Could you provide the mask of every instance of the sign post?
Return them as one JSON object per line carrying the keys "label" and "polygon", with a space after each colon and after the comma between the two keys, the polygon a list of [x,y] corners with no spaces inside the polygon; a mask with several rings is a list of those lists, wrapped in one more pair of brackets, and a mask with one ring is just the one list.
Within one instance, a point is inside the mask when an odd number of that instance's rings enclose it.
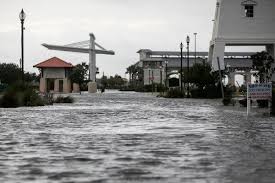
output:
{"label": "sign post", "polygon": [[247,87],[247,116],[249,115],[250,111],[250,100],[269,100],[269,102],[272,98],[272,83],[261,83],[249,84],[248,82]]}

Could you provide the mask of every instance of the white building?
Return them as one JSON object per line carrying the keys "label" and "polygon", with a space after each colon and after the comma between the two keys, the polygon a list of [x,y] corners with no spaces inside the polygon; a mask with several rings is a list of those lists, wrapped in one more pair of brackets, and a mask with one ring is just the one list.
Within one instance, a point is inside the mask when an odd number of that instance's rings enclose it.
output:
{"label": "white building", "polygon": [[224,60],[224,56],[225,46],[265,46],[267,51],[274,57],[275,51],[275,0],[217,0],[216,15],[215,13],[214,26],[213,33],[209,51],[209,60],[212,64],[214,70],[218,70],[217,57],[219,57],[221,69],[225,68]]}

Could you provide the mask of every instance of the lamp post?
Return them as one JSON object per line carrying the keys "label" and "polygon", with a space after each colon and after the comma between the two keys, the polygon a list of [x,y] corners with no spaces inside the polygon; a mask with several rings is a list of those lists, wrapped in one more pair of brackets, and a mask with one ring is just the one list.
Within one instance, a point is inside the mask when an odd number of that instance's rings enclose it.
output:
{"label": "lamp post", "polygon": [[152,95],[154,91],[154,73],[152,69]]}
{"label": "lamp post", "polygon": [[24,81],[24,21],[26,17],[26,15],[23,9],[22,9],[19,15],[19,18],[21,22],[21,71],[22,76],[21,77],[23,83]]}
{"label": "lamp post", "polygon": [[195,50],[194,55],[195,53],[194,57],[195,55],[194,59],[195,57],[194,61],[195,60],[194,62],[196,63],[197,51],[197,47],[196,49],[197,45],[196,46],[197,42],[196,44],[197,40],[197,33],[194,33],[195,39]]}
{"label": "lamp post", "polygon": [[165,68],[166,75],[165,80],[165,86],[167,89],[168,85],[168,62],[169,61],[165,60],[165,66],[166,70]]}
{"label": "lamp post", "polygon": [[182,53],[183,45],[181,41],[180,45],[181,59],[181,63],[180,76],[180,88],[181,94],[183,92],[182,81],[182,71],[183,73],[182,65],[182,61],[183,57]]}
{"label": "lamp post", "polygon": [[149,75],[149,82],[148,80],[150,86],[151,83],[151,74],[150,76],[151,71],[152,70],[148,69]]}
{"label": "lamp post", "polygon": [[159,69],[160,67],[160,84],[162,87],[162,68],[164,67],[160,66]]}
{"label": "lamp post", "polygon": [[189,48],[190,38],[188,35],[186,39],[187,47],[187,98],[190,98],[190,94],[189,79]]}

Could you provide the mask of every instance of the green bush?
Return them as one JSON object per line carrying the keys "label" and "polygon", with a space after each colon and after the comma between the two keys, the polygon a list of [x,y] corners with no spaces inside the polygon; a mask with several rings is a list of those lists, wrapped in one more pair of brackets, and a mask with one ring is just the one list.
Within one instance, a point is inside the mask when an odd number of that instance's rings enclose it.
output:
{"label": "green bush", "polygon": [[204,89],[195,88],[191,89],[190,93],[191,93],[192,98],[206,98],[206,90]]}
{"label": "green bush", "polygon": [[261,108],[267,108],[268,106],[269,101],[267,100],[257,100],[258,107]]}
{"label": "green bush", "polygon": [[225,97],[222,101],[225,106],[228,106],[231,102],[232,104],[232,98]]}
{"label": "green bush", "polygon": [[0,83],[0,93],[5,91],[7,89],[8,85],[6,84]]}
{"label": "green bush", "polygon": [[0,101],[0,107],[11,108],[23,106],[43,106],[44,104],[43,100],[42,99],[30,85],[21,83],[17,83],[15,84],[10,86],[5,92],[3,96]]}
{"label": "green bush", "polygon": [[212,99],[215,98],[220,98],[222,97],[221,93],[221,89],[220,85],[216,86],[214,85],[210,85],[205,88],[206,92],[206,98]]}
{"label": "green bush", "polygon": [[62,96],[58,96],[54,101],[54,103],[73,103],[74,101],[74,99],[73,98],[69,96],[64,96],[66,97]]}
{"label": "green bush", "polygon": [[9,108],[14,108],[19,106],[19,103],[15,92],[8,92],[7,94],[6,92],[0,100],[0,107]]}
{"label": "green bush", "polygon": [[182,92],[181,93],[180,89],[176,88],[175,89],[171,89],[166,93],[165,97],[168,98],[184,98],[185,96],[185,92],[184,91]]}
{"label": "green bush", "polygon": [[272,93],[272,100],[271,113],[273,115],[275,115],[275,88],[273,88]]}
{"label": "green bush", "polygon": [[28,89],[24,91],[23,94],[23,106],[43,106],[44,104],[43,99],[32,89]]}

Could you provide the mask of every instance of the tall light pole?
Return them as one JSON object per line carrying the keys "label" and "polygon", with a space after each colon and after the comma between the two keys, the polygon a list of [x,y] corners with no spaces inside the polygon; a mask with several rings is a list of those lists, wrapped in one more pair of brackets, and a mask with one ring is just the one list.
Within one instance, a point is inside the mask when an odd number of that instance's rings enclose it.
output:
{"label": "tall light pole", "polygon": [[160,84],[162,87],[162,67],[163,69],[162,65],[158,68],[160,68]]}
{"label": "tall light pole", "polygon": [[151,71],[149,67],[148,71],[149,73],[149,86],[151,83],[151,74],[150,76]]}
{"label": "tall light pole", "polygon": [[19,18],[21,22],[21,70],[22,68],[21,72],[22,76],[21,77],[23,83],[24,81],[24,21],[26,17],[26,15],[23,9],[22,9],[19,15]]}
{"label": "tall light pole", "polygon": [[197,47],[196,49],[197,46],[197,42],[196,44],[197,40],[197,33],[194,33],[195,39],[195,62],[196,64],[197,51]]}
{"label": "tall light pole", "polygon": [[183,92],[182,81],[182,71],[183,73],[182,64],[183,57],[182,53],[183,45],[181,41],[180,45],[181,59],[181,63],[180,76],[180,88],[181,94]]}
{"label": "tall light pole", "polygon": [[186,39],[187,47],[187,98],[190,98],[190,94],[189,79],[189,48],[190,38],[188,35]]}
{"label": "tall light pole", "polygon": [[165,66],[166,70],[165,68],[166,75],[165,80],[165,86],[167,89],[168,85],[168,62],[169,61],[165,60]]}

